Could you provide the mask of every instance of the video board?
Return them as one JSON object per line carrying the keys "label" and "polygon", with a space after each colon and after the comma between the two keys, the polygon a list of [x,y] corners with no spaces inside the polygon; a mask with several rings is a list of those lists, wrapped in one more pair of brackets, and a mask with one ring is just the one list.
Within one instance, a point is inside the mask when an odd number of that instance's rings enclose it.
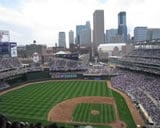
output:
{"label": "video board", "polygon": [[4,56],[17,57],[17,43],[15,42],[0,42],[0,56]]}
{"label": "video board", "polygon": [[6,55],[10,55],[10,46],[9,42],[1,42],[0,45],[0,54],[1,56]]}

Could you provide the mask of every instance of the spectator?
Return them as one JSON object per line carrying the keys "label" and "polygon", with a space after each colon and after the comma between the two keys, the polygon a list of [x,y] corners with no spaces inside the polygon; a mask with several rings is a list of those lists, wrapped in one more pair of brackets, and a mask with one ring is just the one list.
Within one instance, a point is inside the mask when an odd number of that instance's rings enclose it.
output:
{"label": "spectator", "polygon": [[6,128],[7,124],[7,119],[4,115],[0,114],[0,128]]}

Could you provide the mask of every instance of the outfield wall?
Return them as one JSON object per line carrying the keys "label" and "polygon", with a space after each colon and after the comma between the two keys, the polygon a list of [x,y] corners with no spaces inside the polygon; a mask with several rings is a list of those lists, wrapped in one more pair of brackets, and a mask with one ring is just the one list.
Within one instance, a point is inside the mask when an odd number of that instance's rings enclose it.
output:
{"label": "outfield wall", "polygon": [[11,87],[19,85],[25,83],[36,81],[48,80],[51,79],[50,74],[49,76],[49,71],[36,71],[34,72],[30,72],[23,74],[13,76],[6,79],[5,80]]}
{"label": "outfield wall", "polygon": [[49,72],[49,70],[46,70],[42,71],[34,71],[26,73],[13,76],[6,78],[5,77],[5,81],[10,85],[10,87],[3,90],[3,91],[16,86],[20,86],[19,85],[31,82],[34,82],[48,80],[61,80],[76,79],[93,80],[110,80],[110,77],[112,76],[101,74],[85,74],[78,72]]}

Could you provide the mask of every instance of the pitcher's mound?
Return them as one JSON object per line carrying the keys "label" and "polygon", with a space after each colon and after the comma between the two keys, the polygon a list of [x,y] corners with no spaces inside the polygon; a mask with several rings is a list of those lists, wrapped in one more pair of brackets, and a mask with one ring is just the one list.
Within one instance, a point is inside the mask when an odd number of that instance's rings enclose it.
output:
{"label": "pitcher's mound", "polygon": [[91,114],[94,115],[99,115],[101,113],[97,110],[91,110]]}

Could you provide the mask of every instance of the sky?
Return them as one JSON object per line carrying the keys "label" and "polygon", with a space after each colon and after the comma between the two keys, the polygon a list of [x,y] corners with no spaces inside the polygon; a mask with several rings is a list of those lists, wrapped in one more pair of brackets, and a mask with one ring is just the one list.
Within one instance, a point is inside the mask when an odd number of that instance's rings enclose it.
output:
{"label": "sky", "polygon": [[[105,29],[118,28],[118,13],[121,11],[126,11],[127,22],[128,32],[132,37],[133,35],[134,27],[141,26],[146,26],[149,28],[160,28],[160,0],[0,0],[0,30],[8,30],[10,33],[10,41],[18,42],[18,45],[24,45],[33,43],[33,40],[36,40],[37,44],[44,44],[48,46],[54,46],[58,41],[58,32],[62,31],[66,32],[66,41],[68,47],[68,33],[71,29],[75,32],[76,25],[83,25],[86,21],[90,21],[92,30],[93,28],[93,14],[95,10],[104,9]],[[4,41],[6,38],[4,36]]]}

